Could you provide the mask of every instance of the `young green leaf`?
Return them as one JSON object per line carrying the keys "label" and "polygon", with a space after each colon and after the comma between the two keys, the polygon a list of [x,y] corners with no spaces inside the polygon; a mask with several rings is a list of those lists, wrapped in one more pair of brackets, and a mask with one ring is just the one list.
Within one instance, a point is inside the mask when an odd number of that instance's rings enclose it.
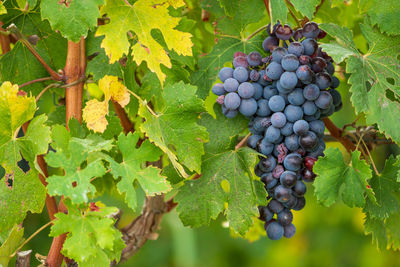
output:
{"label": "young green leaf", "polygon": [[368,188],[368,181],[372,175],[371,170],[364,160],[360,160],[360,151],[355,151],[351,153],[351,159],[349,163],[344,162],[343,156],[339,149],[328,148],[324,153],[324,157],[318,159],[314,166],[313,171],[317,174],[317,178],[314,183],[315,190],[315,194],[319,202],[320,202],[326,206],[330,206],[335,203],[340,196],[346,205],[353,207],[363,207],[365,204],[365,193],[371,195]]}
{"label": "young green leaf", "polygon": [[137,208],[137,202],[136,191],[134,187],[134,182],[137,181],[143,189],[147,196],[151,196],[169,191],[171,187],[165,177],[160,174],[160,169],[152,166],[142,167],[146,161],[152,162],[159,160],[163,152],[147,140],[142,143],[139,148],[135,148],[139,140],[139,134],[137,133],[125,135],[121,133],[118,138],[117,144],[122,154],[123,158],[122,162],[118,163],[111,159],[109,159],[110,163],[111,172],[117,180],[120,176],[122,180],[118,182],[117,186],[118,190],[121,194],[125,193],[125,198],[127,205],[133,209]]}
{"label": "young green leaf", "polygon": [[109,217],[119,210],[113,207],[99,207],[99,211],[87,211],[83,212],[69,202],[65,201],[68,208],[68,214],[60,213],[55,214],[56,218],[51,229],[50,236],[58,236],[67,232],[67,237],[64,243],[62,250],[63,255],[76,261],[79,265],[84,267],[95,266],[109,266],[114,259],[118,262],[121,252],[125,245],[122,239],[122,234],[113,226],[115,221]]}
{"label": "young green leaf", "polygon": [[203,106],[203,101],[196,97],[196,87],[181,82],[176,84],[166,87],[162,93],[165,105],[156,115],[152,114],[147,108],[143,102],[139,110],[139,115],[147,120],[141,125],[141,129],[149,138],[153,142],[165,152],[169,157],[174,166],[179,170],[181,174],[185,175],[183,168],[179,166],[177,159],[190,169],[200,173],[201,169],[201,157],[204,153],[203,143],[208,141],[208,134],[205,128],[197,124],[199,114],[205,110]]}
{"label": "young green leaf", "polygon": [[127,34],[129,32],[133,32],[137,40],[131,50],[132,55],[138,66],[145,60],[150,70],[156,73],[162,84],[166,76],[161,69],[161,63],[171,69],[171,62],[166,52],[160,44],[154,40],[151,32],[154,28],[160,30],[169,49],[174,49],[178,54],[187,55],[192,55],[192,49],[191,34],[179,31],[174,28],[180,23],[180,18],[170,16],[168,9],[171,4],[175,7],[182,6],[183,1],[177,1],[169,2],[158,0],[138,0],[132,5],[127,4],[117,0],[107,0],[105,5],[101,9],[101,14],[106,14],[110,19],[110,23],[100,26],[95,35],[105,35],[101,46],[105,49],[106,53],[110,58],[110,63],[113,63],[129,52],[130,44]]}
{"label": "young green leaf", "polygon": [[47,19],[50,23],[53,29],[61,32],[62,36],[74,42],[78,42],[82,36],[86,37],[89,29],[91,29],[97,26],[97,20],[100,16],[99,6],[104,4],[104,0],[89,0],[87,1],[71,0],[63,2],[62,1],[42,0],[41,3],[41,14],[43,19]]}
{"label": "young green leaf", "polygon": [[397,125],[398,118],[400,114],[400,103],[396,100],[399,96],[400,74],[400,61],[397,56],[400,54],[400,37],[390,37],[381,33],[371,26],[367,20],[361,26],[361,30],[369,45],[369,52],[363,56],[355,47],[350,30],[333,24],[323,24],[319,26],[330,35],[336,38],[338,43],[325,45],[321,45],[324,51],[332,55],[335,60],[343,60],[347,57],[347,63],[346,72],[351,73],[349,81],[352,85],[350,89],[352,93],[351,99],[357,113],[364,112],[368,123],[372,124],[376,123],[380,131],[397,142],[400,142],[400,129]]}

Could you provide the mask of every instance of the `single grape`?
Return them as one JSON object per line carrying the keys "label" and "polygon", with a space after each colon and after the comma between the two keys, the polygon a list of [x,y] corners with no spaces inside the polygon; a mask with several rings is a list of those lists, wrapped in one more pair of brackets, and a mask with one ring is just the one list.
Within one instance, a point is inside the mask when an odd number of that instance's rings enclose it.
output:
{"label": "single grape", "polygon": [[325,59],[324,59],[320,57],[314,57],[316,58],[312,58],[311,63],[312,61],[312,70],[316,73],[322,72],[327,67],[327,63],[326,63]]}
{"label": "single grape", "polygon": [[280,225],[285,226],[289,225],[291,224],[293,219],[293,215],[291,211],[288,209],[284,209],[284,210],[277,214],[277,220]]}
{"label": "single grape", "polygon": [[283,57],[288,54],[287,49],[282,47],[278,47],[274,49],[272,53],[272,61],[280,64]]}
{"label": "single grape", "polygon": [[248,72],[246,68],[242,67],[239,67],[235,69],[233,73],[233,77],[240,83],[245,82],[248,80]]}
{"label": "single grape", "polygon": [[226,92],[236,92],[238,88],[239,84],[239,83],[236,79],[232,78],[229,78],[225,80],[224,84],[224,88]]}
{"label": "single grape", "polygon": [[302,182],[303,181],[297,180],[293,188],[292,189],[295,196],[300,197],[304,196],[306,192],[307,189],[305,184]]}
{"label": "single grape", "polygon": [[282,111],[285,107],[285,101],[283,97],[279,95],[274,95],[269,99],[269,103],[268,104],[271,111],[276,112]]}
{"label": "single grape", "polygon": [[284,56],[281,61],[282,68],[287,71],[294,71],[298,68],[299,64],[298,58],[296,55],[292,54],[288,54]]}
{"label": "single grape", "polygon": [[256,114],[259,116],[265,117],[270,115],[271,114],[271,110],[269,108],[268,104],[268,100],[264,99],[259,99],[257,102],[258,108]]}
{"label": "single grape", "polygon": [[293,171],[297,171],[301,169],[302,161],[302,159],[300,155],[296,153],[291,153],[285,157],[284,163],[284,167],[288,170]]}
{"label": "single grape", "polygon": [[254,82],[257,82],[259,80],[260,76],[259,72],[257,70],[253,69],[250,73],[249,76],[250,80]]}
{"label": "single grape", "polygon": [[292,191],[291,189],[287,188],[282,185],[278,185],[275,189],[274,191],[274,195],[275,199],[282,203],[287,202],[289,199],[291,195]]}
{"label": "single grape", "polygon": [[317,111],[312,115],[306,115],[302,118],[305,120],[309,122],[317,120],[319,120],[321,116],[321,113],[319,109],[317,107]]}
{"label": "single grape", "polygon": [[260,206],[258,207],[260,216],[259,219],[263,221],[270,221],[273,217],[274,213],[269,210],[266,206]]}
{"label": "single grape", "polygon": [[320,31],[317,37],[317,39],[322,39],[328,34],[326,32],[320,29]]}
{"label": "single grape", "polygon": [[282,173],[280,177],[280,183],[284,186],[289,188],[293,187],[296,184],[297,180],[297,176],[295,172],[290,171],[286,171]]}
{"label": "single grape", "polygon": [[293,207],[293,211],[294,210],[298,211],[303,209],[305,207],[306,201],[304,197],[300,197],[298,198],[297,199],[297,204]]}
{"label": "single grape", "polygon": [[304,82],[309,83],[312,81],[313,77],[313,73],[309,66],[307,65],[301,65],[297,68],[296,73],[296,75],[300,81]]}
{"label": "single grape", "polygon": [[313,22],[308,22],[303,26],[302,33],[304,37],[309,38],[317,38],[320,32],[320,30],[317,23]]}
{"label": "single grape", "polygon": [[[309,65],[307,66],[311,67],[311,60],[310,56],[306,55],[303,55],[299,56],[299,61],[301,65]],[[304,46],[303,47],[304,49]]]}
{"label": "single grape", "polygon": [[331,87],[333,88],[337,88],[339,86],[340,82],[338,78],[334,76],[332,76],[332,80]]}
{"label": "single grape", "polygon": [[308,156],[306,156],[304,162],[306,168],[310,170],[313,170],[313,167],[315,163],[317,160],[316,158]]}
{"label": "single grape", "polygon": [[293,38],[295,41],[299,41],[303,38],[302,29],[297,29],[293,34]]}
{"label": "single grape", "polygon": [[263,90],[263,88],[260,84],[256,83],[252,83],[253,87],[254,87],[255,91],[253,98],[257,100],[260,100],[258,99],[262,98],[264,88]]}
{"label": "single grape", "polygon": [[293,196],[295,195],[291,195],[290,194],[289,199],[287,202],[283,203],[283,206],[288,209],[290,209],[294,208],[297,204],[297,197]]}
{"label": "single grape", "polygon": [[281,112],[276,112],[272,114],[271,119],[272,126],[276,127],[277,128],[282,128],[286,123],[286,115]]}
{"label": "single grape", "polygon": [[265,72],[268,77],[273,80],[278,80],[281,76],[284,71],[282,68],[281,64],[278,63],[274,61],[270,63],[266,69],[266,72]]}
{"label": "single grape", "polygon": [[317,112],[318,108],[317,107],[313,101],[306,101],[302,106],[302,107],[304,114],[309,116],[313,115]]}
{"label": "single grape", "polygon": [[241,67],[246,68],[248,67],[247,56],[247,55],[243,56],[239,56],[234,58],[233,63],[234,68],[238,68]]}
{"label": "single grape", "polygon": [[233,118],[237,116],[238,112],[235,108],[235,110],[230,110],[225,107],[225,105],[222,105],[222,112],[225,116],[225,117],[229,118]]}
{"label": "single grape", "polygon": [[247,99],[253,97],[255,92],[255,88],[253,87],[252,83],[246,82],[244,82],[240,84],[238,88],[238,92],[239,96],[243,99]]}
{"label": "single grape", "polygon": [[304,40],[303,39],[302,44],[304,48],[304,54],[310,56],[314,54],[317,50],[318,46],[317,42],[314,39],[308,38]]}
{"label": "single grape", "polygon": [[274,146],[273,144],[268,142],[264,139],[262,139],[261,143],[260,141],[257,147],[257,151],[262,154],[266,156],[270,155],[272,152],[274,148]]}
{"label": "single grape", "polygon": [[328,74],[333,75],[335,71],[335,69],[332,63],[333,62],[327,61],[327,65],[325,69]]}
{"label": "single grape", "polygon": [[312,131],[308,131],[307,133],[299,137],[299,144],[308,152],[313,150],[318,144],[318,139],[317,135],[313,132]]}
{"label": "single grape", "polygon": [[324,72],[319,72],[321,73],[317,73],[315,77],[315,84],[322,90],[327,88],[331,85],[332,81],[332,79],[330,75],[328,73]]}
{"label": "single grape", "polygon": [[291,136],[289,135],[293,134],[293,123],[289,122],[287,122],[281,129],[281,134],[284,136]]}
{"label": "single grape", "polygon": [[286,137],[285,140],[285,146],[291,151],[296,151],[299,147],[298,136],[294,134],[291,135]]}
{"label": "single grape", "polygon": [[263,118],[265,117],[256,117],[255,119],[254,117],[254,122],[253,126],[257,132],[261,132],[263,133],[271,124],[270,118],[269,117]]}
{"label": "single grape", "polygon": [[305,101],[305,99],[303,95],[303,89],[299,88],[296,88],[295,90],[291,92],[288,96],[288,102],[293,105],[298,106],[302,105]]}
{"label": "single grape", "polygon": [[252,148],[255,149],[257,145],[257,143],[264,137],[261,135],[252,135],[248,138],[247,143],[247,145]]}
{"label": "single grape", "polygon": [[247,56],[247,59],[249,66],[254,67],[258,66],[262,64],[262,57],[258,52],[254,51]]}
{"label": "single grape", "polygon": [[264,40],[262,45],[263,49],[267,52],[271,52],[272,51],[277,47],[279,46],[279,39],[274,36],[270,36],[265,39]]}
{"label": "single grape", "polygon": [[316,176],[312,171],[308,169],[304,169],[302,175],[303,173],[303,180],[306,182],[313,182],[315,180]]}
{"label": "single grape", "polygon": [[239,112],[243,115],[248,117],[253,115],[257,112],[258,106],[257,101],[253,98],[249,98],[251,99],[242,99],[239,108]]}
{"label": "single grape", "polygon": [[294,121],[293,129],[294,133],[300,136],[305,135],[309,130],[309,124],[304,120],[299,120],[295,122]]}
{"label": "single grape", "polygon": [[310,129],[312,131],[319,137],[323,137],[324,135],[325,127],[324,122],[320,120],[316,120],[309,123]]}
{"label": "single grape", "polygon": [[321,109],[327,109],[332,105],[333,101],[331,94],[327,91],[322,91],[319,96],[315,101],[316,106],[320,108]]}
{"label": "single grape", "polygon": [[260,169],[264,172],[271,172],[276,166],[276,159],[274,157],[270,156],[266,158],[263,158],[259,163],[259,165]]}
{"label": "single grape", "polygon": [[273,143],[277,141],[278,141],[281,136],[280,131],[279,129],[272,126],[269,126],[265,134],[265,138],[267,142]]}
{"label": "single grape", "polygon": [[270,223],[269,222],[268,226],[265,226],[265,229],[267,233],[268,238],[272,240],[278,240],[282,238],[284,233],[284,228],[278,223],[274,221]]}
{"label": "single grape", "polygon": [[284,171],[284,167],[281,165],[277,165],[274,169],[272,173],[272,176],[277,179],[279,179],[279,178]]}
{"label": "single grape", "polygon": [[301,107],[292,105],[289,105],[285,107],[284,113],[288,121],[293,123],[299,120],[303,117],[303,111]]}
{"label": "single grape", "polygon": [[281,86],[286,89],[293,89],[296,87],[298,80],[297,76],[294,72],[290,72],[286,71],[281,76],[279,81]]}
{"label": "single grape", "polygon": [[268,24],[266,30],[267,34],[270,36],[275,36],[276,28],[278,27],[279,23],[279,22],[273,26],[271,26],[271,23]]}
{"label": "single grape", "polygon": [[266,75],[265,70],[260,70],[259,72],[260,76],[259,80],[256,82],[263,86],[271,85],[270,84],[270,83],[264,79],[265,73]]}
{"label": "single grape", "polygon": [[274,179],[275,181],[276,179],[272,176],[272,172],[267,172],[269,173],[265,173],[261,175],[260,179],[265,185],[269,183],[270,181]]}
{"label": "single grape", "polygon": [[303,45],[299,42],[293,42],[289,44],[288,49],[288,53],[296,55],[298,57],[299,57],[304,53],[304,49]]}
{"label": "single grape", "polygon": [[222,82],[225,82],[226,79],[234,77],[233,76],[233,69],[228,67],[223,67],[220,71],[219,73],[219,77]]}
{"label": "single grape", "polygon": [[[285,95],[286,95],[292,92],[294,88],[285,88],[281,85],[281,81],[279,80],[277,81],[276,82],[276,86],[280,96]],[[286,99],[285,102],[286,104]]]}
{"label": "single grape", "polygon": [[278,92],[276,88],[275,88],[271,85],[267,86],[266,86],[263,91],[263,98],[267,100],[269,100],[272,96],[277,95],[278,95]]}
{"label": "single grape", "polygon": [[320,93],[320,90],[318,86],[314,84],[310,84],[306,86],[303,91],[303,95],[305,99],[311,101],[315,100],[319,97]]}
{"label": "single grape", "polygon": [[215,95],[219,96],[227,94],[226,93],[226,92],[224,88],[224,84],[218,83],[217,83],[212,87],[212,91]]}
{"label": "single grape", "polygon": [[284,208],[282,204],[278,201],[274,199],[273,199],[268,203],[267,207],[274,213],[278,213],[281,212]]}
{"label": "single grape", "polygon": [[289,224],[291,225],[284,226],[284,237],[289,238],[293,237],[295,235],[296,231],[296,229],[294,225],[293,224]]}
{"label": "single grape", "polygon": [[225,96],[224,104],[227,109],[231,110],[235,110],[240,107],[241,101],[241,100],[238,94],[233,92],[229,93]]}
{"label": "single grape", "polygon": [[278,25],[276,29],[276,37],[277,37],[282,40],[288,40],[292,37],[293,33],[293,31],[290,26],[285,24],[286,25]]}
{"label": "single grape", "polygon": [[332,97],[333,105],[336,107],[340,105],[341,103],[342,105],[342,101],[340,93],[335,89],[330,89],[328,92],[330,93]]}

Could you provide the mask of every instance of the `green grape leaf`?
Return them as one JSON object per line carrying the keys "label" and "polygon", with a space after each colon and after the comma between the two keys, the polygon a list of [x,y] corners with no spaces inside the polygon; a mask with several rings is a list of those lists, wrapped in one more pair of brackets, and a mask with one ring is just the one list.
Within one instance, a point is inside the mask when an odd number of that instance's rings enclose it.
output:
{"label": "green grape leaf", "polygon": [[388,242],[391,247],[395,250],[396,250],[400,249],[400,231],[399,227],[400,219],[400,213],[396,213],[391,216],[387,219],[386,218],[385,224],[388,234],[389,239]]}
{"label": "green grape leaf", "polygon": [[288,10],[284,0],[271,0],[269,1],[269,5],[271,16],[271,23],[274,24],[279,20],[281,24],[285,24],[287,21],[287,16]]}
{"label": "green grape leaf", "polygon": [[[0,88],[0,164],[5,170],[5,175],[0,182],[0,220],[0,232],[8,230],[15,224],[19,224],[25,217],[27,211],[38,213],[42,211],[46,194],[44,186],[40,182],[38,178],[38,173],[32,169],[25,174],[18,166],[17,162],[21,160],[20,152],[30,140],[32,150],[28,153],[35,156],[41,152],[41,147],[46,143],[46,139],[31,141],[34,136],[41,138],[41,134],[27,135],[34,133],[30,132],[23,138],[16,138],[18,132],[22,124],[33,118],[36,108],[35,97],[17,96],[18,86],[5,81]],[[41,142],[35,146],[31,143]]]}
{"label": "green grape leaf", "polygon": [[[100,26],[95,35],[105,35],[101,45],[105,50],[110,59],[111,64],[130,52],[137,64],[140,65],[145,60],[150,71],[154,71],[163,85],[166,76],[161,69],[161,64],[171,69],[171,62],[169,57],[163,47],[154,38],[151,32],[154,28],[160,31],[169,50],[173,49],[179,54],[190,56],[192,55],[192,49],[191,34],[177,30],[176,28],[180,22],[180,18],[170,16],[168,9],[171,5],[176,8],[184,5],[184,1],[142,0],[136,1],[133,5],[127,4],[118,0],[107,0],[105,5],[101,9],[102,14],[106,14],[110,19],[110,23]],[[129,51],[131,46],[128,37],[127,32],[132,32],[136,35],[137,41]]]}
{"label": "green grape leaf", "polygon": [[297,10],[302,14],[307,17],[310,21],[314,16],[314,13],[316,9],[316,7],[320,4],[321,0],[310,0],[306,1],[302,0],[291,0],[290,2],[292,3],[296,10]]}
{"label": "green grape leaf", "polygon": [[5,14],[7,14],[7,10],[4,5],[2,1],[0,1],[0,15]]}
{"label": "green grape leaf", "polygon": [[[64,169],[64,176],[52,175],[47,179],[48,183],[47,189],[50,195],[62,195],[71,199],[73,203],[83,203],[88,201],[88,193],[94,194],[96,190],[93,184],[91,184],[91,178],[103,176],[106,172],[102,162],[102,158],[98,158],[92,161],[88,160],[91,153],[98,152],[103,150],[108,151],[112,148],[112,140],[104,140],[100,137],[95,135],[89,136],[83,139],[72,137],[63,126],[53,127],[52,136],[54,141],[54,145],[57,151],[51,151],[46,155],[45,159],[49,166]],[[84,169],[80,166],[87,161],[87,165]]]}
{"label": "green grape leaf", "polygon": [[355,151],[351,153],[351,159],[349,163],[345,163],[342,154],[339,149],[328,148],[325,152],[325,156],[318,159],[313,168],[313,171],[317,174],[317,178],[314,183],[315,190],[315,194],[319,202],[320,202],[326,206],[330,206],[336,202],[340,195],[344,203],[350,207],[363,207],[365,204],[365,193],[372,195],[369,188],[367,180],[371,178],[372,174],[370,169],[366,162],[360,159],[360,151]]}
{"label": "green grape leaf", "polygon": [[363,12],[368,14],[371,21],[372,25],[378,25],[381,30],[389,34],[395,35],[400,34],[400,20],[399,22],[400,11],[398,8],[400,5],[400,0],[389,0],[385,1],[373,0],[360,0],[359,6],[362,11]]}
{"label": "green grape leaf", "polygon": [[[35,79],[44,77],[49,75],[44,68],[22,43],[18,41],[15,45],[12,50],[0,58],[0,81],[10,81],[16,84],[21,84]],[[35,84],[28,86],[22,90],[31,90],[34,95],[38,94],[43,88],[40,84],[36,85]]]}
{"label": "green grape leaf", "polygon": [[68,214],[60,213],[55,214],[56,218],[51,229],[50,236],[58,236],[67,232],[67,237],[64,243],[62,250],[63,255],[76,261],[81,267],[98,266],[109,266],[113,260],[119,261],[120,254],[125,245],[123,241],[121,232],[114,227],[114,221],[110,216],[119,210],[113,207],[100,207],[98,211],[88,211],[82,212],[68,201],[65,202],[68,208]]}
{"label": "green grape leaf", "polygon": [[100,45],[104,37],[94,37],[94,34],[89,33],[88,37],[86,38],[87,52],[87,56],[91,56],[96,55],[92,59],[88,61],[87,68],[86,70],[88,74],[92,73],[94,81],[97,81],[107,75],[117,76],[118,77],[122,77],[121,64],[117,62],[110,64],[109,59],[106,54],[104,48],[101,48]]}
{"label": "green grape leaf", "polygon": [[369,213],[371,218],[381,218],[379,219],[388,218],[392,214],[400,211],[399,201],[396,197],[395,193],[400,191],[400,183],[397,182],[396,179],[400,170],[400,166],[395,165],[399,163],[399,158],[395,159],[391,156],[386,160],[385,167],[381,174],[378,177],[375,173],[370,181],[370,185],[373,190],[375,194],[376,200],[376,204],[368,198],[366,204],[364,211]]}
{"label": "green grape leaf", "polygon": [[186,167],[199,173],[201,172],[201,157],[204,153],[203,143],[208,141],[208,134],[205,128],[197,124],[199,114],[205,110],[203,106],[203,101],[196,97],[196,87],[180,82],[176,84],[167,86],[162,93],[165,105],[157,114],[152,114],[142,102],[139,113],[146,121],[141,125],[141,129],[149,138],[153,142],[166,153],[175,167],[179,170],[182,175],[186,175],[184,170],[177,161],[178,158]]}
{"label": "green grape leaf", "polygon": [[10,232],[7,238],[0,247],[0,266],[4,266],[4,267],[8,266],[9,260],[10,262],[11,257],[10,257],[18,247],[23,239],[24,229],[17,225],[15,225]]}
{"label": "green grape leaf", "polygon": [[104,4],[104,0],[89,0],[85,1],[73,0],[69,0],[64,2],[49,0],[41,0],[41,14],[43,19],[47,19],[54,30],[59,30],[63,37],[74,42],[78,42],[82,36],[86,37],[89,29],[91,29],[97,26],[97,20],[100,16],[99,6]]}
{"label": "green grape leaf", "polygon": [[235,52],[240,51],[247,53],[253,51],[257,51],[261,52],[262,46],[262,37],[257,36],[249,40],[242,40],[234,38],[225,37],[220,39],[216,45],[215,45],[210,53],[200,57],[198,62],[199,70],[193,73],[191,79],[191,83],[195,85],[199,88],[197,94],[200,98],[204,99],[208,96],[211,89],[213,83],[217,80],[219,71],[224,65],[226,62],[230,62],[233,60],[233,56]]}
{"label": "green grape leaf", "polygon": [[[189,226],[198,227],[204,225],[208,225],[211,219],[216,219],[219,214],[223,212],[226,214],[230,227],[236,232],[242,235],[253,225],[252,216],[258,216],[257,205],[265,205],[266,197],[266,193],[261,182],[253,179],[252,169],[253,169],[257,159],[257,153],[253,150],[246,148],[235,149],[236,137],[246,126],[246,120],[240,117],[228,120],[222,115],[221,111],[216,110],[217,115],[217,119],[213,119],[208,113],[202,117],[202,124],[207,126],[212,142],[205,144],[206,153],[203,157],[202,170],[202,176],[198,179],[185,181],[184,185],[180,188],[175,198],[178,204],[177,209],[178,214],[184,225]],[[264,197],[261,199],[259,192],[264,192]]]}
{"label": "green grape leaf", "polygon": [[[397,142],[400,142],[400,128],[396,126],[398,119],[400,107],[399,99],[400,93],[400,60],[397,58],[400,53],[400,37],[390,37],[381,33],[372,27],[367,21],[361,25],[362,33],[369,45],[369,51],[364,55],[354,48],[354,44],[351,40],[351,35],[350,30],[341,28],[337,25],[329,24],[329,28],[321,24],[321,28],[337,39],[338,43],[331,44],[330,46],[322,45],[323,50],[330,54],[338,54],[340,45],[347,52],[341,54],[341,59],[347,58],[346,72],[351,74],[348,82],[352,85],[350,89],[352,93],[351,100],[357,113],[364,112],[366,116],[366,120],[368,124],[377,124],[380,131]],[[333,58],[338,59],[339,55]]]}
{"label": "green grape leaf", "polygon": [[365,221],[364,224],[364,230],[366,235],[367,235],[371,234],[373,243],[375,243],[380,250],[382,250],[386,249],[386,247],[388,240],[386,229],[385,225],[383,220],[375,218],[371,218],[370,216],[366,215]]}
{"label": "green grape leaf", "polygon": [[159,160],[163,152],[147,140],[142,143],[139,148],[135,148],[139,140],[139,134],[137,133],[125,135],[121,133],[118,138],[117,144],[122,154],[123,158],[122,162],[118,163],[113,160],[110,160],[110,164],[111,172],[116,179],[121,177],[121,179],[117,185],[118,190],[121,194],[125,193],[125,198],[127,205],[133,209],[137,208],[137,200],[136,191],[134,187],[134,182],[137,181],[146,194],[146,196],[153,196],[157,194],[165,193],[172,188],[166,178],[160,174],[161,170],[158,168],[151,166],[144,168],[142,168],[143,163],[147,161],[152,162]]}

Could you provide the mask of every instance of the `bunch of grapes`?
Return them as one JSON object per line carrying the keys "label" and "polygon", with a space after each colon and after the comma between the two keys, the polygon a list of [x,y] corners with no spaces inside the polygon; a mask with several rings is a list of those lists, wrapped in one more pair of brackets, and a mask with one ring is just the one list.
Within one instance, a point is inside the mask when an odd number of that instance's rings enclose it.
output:
{"label": "bunch of grapes", "polygon": [[248,140],[248,146],[263,154],[255,169],[255,174],[260,177],[268,193],[269,205],[259,207],[260,219],[265,221],[265,229],[270,239],[277,240],[283,237],[290,238],[295,234],[296,228],[292,223],[293,217],[291,210],[302,210],[305,205],[306,182],[313,182],[316,176],[312,170],[316,159],[324,154],[325,144],[323,139],[325,127],[322,118],[330,116],[342,107],[341,95],[336,89],[339,85],[339,80],[333,76],[335,71],[332,58],[318,47],[317,39],[325,37],[326,33],[320,29],[316,23],[310,22],[294,32],[290,26],[278,24],[267,27],[268,36],[262,44],[266,53],[264,57],[259,52],[252,52],[247,55],[241,52],[234,53],[233,68],[225,67],[220,70],[219,77],[222,83],[213,85],[212,92],[218,96],[217,101],[221,106],[223,114],[230,119],[240,113],[249,118],[249,129],[252,134]]}

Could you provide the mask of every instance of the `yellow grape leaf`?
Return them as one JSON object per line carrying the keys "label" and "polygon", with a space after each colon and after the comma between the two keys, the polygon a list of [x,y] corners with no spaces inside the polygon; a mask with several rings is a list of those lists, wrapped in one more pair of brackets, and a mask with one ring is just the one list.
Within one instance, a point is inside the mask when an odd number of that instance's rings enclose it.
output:
{"label": "yellow grape leaf", "polygon": [[87,124],[87,128],[97,132],[103,133],[106,129],[108,122],[105,116],[108,115],[108,103],[111,99],[119,103],[123,108],[128,104],[130,100],[130,96],[128,92],[126,87],[118,80],[118,77],[106,75],[101,79],[99,81],[99,86],[100,90],[104,92],[104,100],[100,102],[99,100],[93,99],[87,102],[85,107],[83,110],[83,119]]}
{"label": "yellow grape leaf", "polygon": [[83,116],[84,122],[85,120],[87,124],[87,128],[93,130],[94,132],[98,132],[103,133],[105,130],[108,124],[108,122],[105,117],[108,113],[108,101],[103,101],[101,102],[96,99],[89,100],[86,104],[85,108],[83,110]]}
{"label": "yellow grape leaf", "polygon": [[126,87],[118,80],[118,77],[114,76],[107,75],[100,79],[99,82],[99,88],[103,91],[105,96],[105,100],[108,101],[111,99],[117,102],[123,107],[124,107],[128,104],[130,100],[130,96],[128,92]]}
{"label": "yellow grape leaf", "polygon": [[129,52],[130,44],[127,33],[131,32],[136,35],[137,42],[132,46],[132,55],[138,66],[145,60],[150,70],[155,72],[162,84],[165,80],[166,75],[161,71],[161,63],[170,69],[172,65],[167,53],[159,43],[152,37],[151,32],[154,28],[160,30],[163,36],[168,49],[174,50],[179,54],[186,56],[192,56],[192,49],[191,34],[174,29],[180,23],[180,18],[169,16],[168,6],[176,8],[185,4],[182,0],[175,1],[173,0],[164,1],[160,0],[138,0],[133,5],[129,5],[122,0],[107,0],[105,5],[101,9],[101,14],[106,14],[110,19],[110,23],[100,26],[96,32],[96,36],[105,35],[101,45],[105,50],[110,59],[110,63],[113,63]]}
{"label": "yellow grape leaf", "polygon": [[0,1],[0,15],[5,14],[7,14],[7,10],[6,10],[5,6],[4,6],[2,1]]}

